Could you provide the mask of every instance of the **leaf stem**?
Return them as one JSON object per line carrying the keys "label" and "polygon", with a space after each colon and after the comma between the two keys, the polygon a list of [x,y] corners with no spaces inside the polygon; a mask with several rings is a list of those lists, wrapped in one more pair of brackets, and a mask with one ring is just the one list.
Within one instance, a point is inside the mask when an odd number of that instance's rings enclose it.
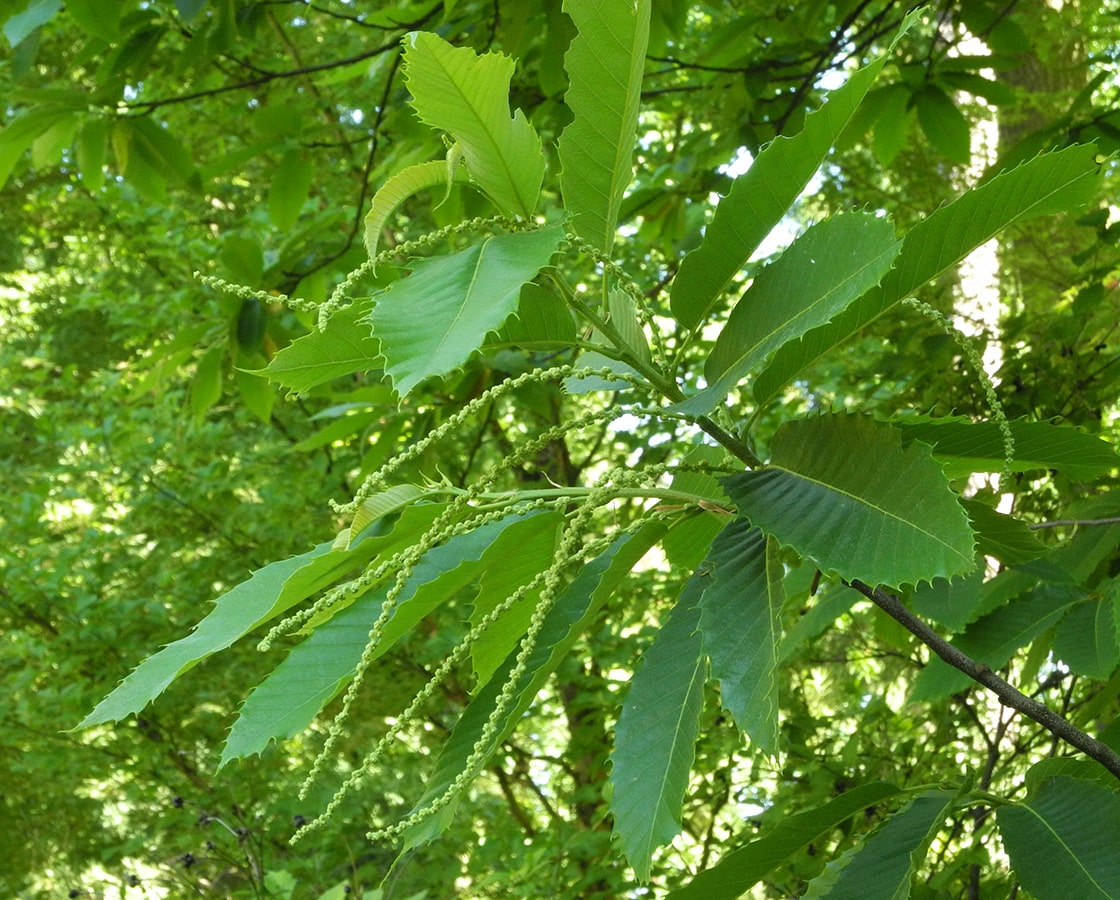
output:
{"label": "leaf stem", "polygon": [[1048,730],[1057,737],[1081,751],[1099,763],[1120,780],[1120,756],[1107,745],[1091,736],[1045,705],[1025,695],[986,666],[971,658],[940,636],[928,625],[916,616],[895,596],[878,587],[873,588],[859,580],[851,580],[848,584],[901,624],[947,663],[995,693],[1003,705],[1016,709]]}

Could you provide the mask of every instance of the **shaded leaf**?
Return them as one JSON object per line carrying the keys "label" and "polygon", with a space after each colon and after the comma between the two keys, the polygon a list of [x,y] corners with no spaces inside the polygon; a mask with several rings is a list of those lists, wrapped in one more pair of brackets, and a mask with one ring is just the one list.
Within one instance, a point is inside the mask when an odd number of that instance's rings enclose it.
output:
{"label": "shaded leaf", "polygon": [[947,158],[959,164],[967,164],[970,158],[970,127],[968,121],[946,93],[934,85],[928,85],[914,96],[914,102],[919,122],[931,145]]}
{"label": "shaded leaf", "polygon": [[[1002,668],[1012,656],[1057,622],[1083,595],[1078,589],[1065,585],[1049,585],[1043,584],[1022,597],[972,623],[965,632],[953,639],[953,644],[970,657],[994,670]],[[937,699],[963,689],[973,683],[970,677],[935,657],[919,673],[909,698],[910,702],[923,702]]]}
{"label": "shaded leaf", "polygon": [[290,230],[298,220],[304,204],[307,199],[314,173],[310,159],[298,150],[291,150],[285,154],[273,175],[269,189],[268,200],[269,215],[275,227],[283,231]]}
{"label": "shaded leaf", "polygon": [[732,715],[738,725],[767,755],[776,756],[779,742],[777,669],[781,611],[784,604],[783,567],[777,556],[777,545],[743,518],[735,518],[717,535],[708,558],[700,570],[703,592],[700,602],[700,629],[704,652],[711,662],[712,676],[719,681],[722,704]]}
{"label": "shaded leaf", "polygon": [[934,579],[931,583],[918,586],[907,601],[912,610],[920,616],[931,620],[954,632],[961,630],[981,614],[982,604],[981,589],[984,582],[983,566],[978,566],[976,570],[962,578],[957,578],[950,581],[943,578]]}
{"label": "shaded leaf", "polygon": [[995,557],[1006,565],[1016,565],[1040,558],[1048,552],[1048,548],[1035,538],[1034,533],[1027,524],[1011,516],[1000,513],[985,503],[974,500],[963,500],[962,504],[968,515],[977,539],[977,552],[982,555]]}
{"label": "shaded leaf", "polygon": [[[1073,478],[1087,481],[1120,466],[1120,457],[1113,446],[1098,436],[1084,433],[1072,427],[1020,419],[1009,423],[1015,445],[1012,471],[1030,471],[1040,469],[1058,469]],[[1003,469],[1005,454],[1003,435],[997,422],[971,422],[954,417],[937,419],[901,419],[892,423],[902,431],[904,442],[919,440],[933,447],[935,457],[944,462],[948,474],[953,477],[979,472],[999,472]]]}
{"label": "shaded leaf", "polygon": [[415,31],[406,36],[404,58],[406,85],[414,97],[412,104],[422,121],[433,127],[448,132],[461,147],[469,175],[502,211],[528,218],[533,214],[544,173],[544,158],[538,137],[520,109],[510,117],[508,95],[514,64],[511,58],[494,52],[478,56],[469,48],[455,48],[433,33]]}
{"label": "shaded leaf", "polygon": [[564,57],[569,84],[564,100],[574,117],[558,141],[558,153],[561,163],[560,183],[565,207],[576,233],[605,253],[611,250],[623,195],[632,178],[632,157],[637,126],[642,78],[649,32],[650,0],[610,0],[594,3],[565,1],[562,9],[571,16],[578,30]]}
{"label": "shaded leaf", "polygon": [[943,473],[924,445],[915,443],[904,450],[895,430],[866,416],[838,414],[785,423],[774,436],[771,462],[765,468],[726,477],[722,482],[729,497],[738,505],[740,514],[785,545],[814,560],[822,570],[873,584],[903,585],[961,574],[973,569],[973,536],[964,512]]}
{"label": "shaded leaf", "polygon": [[557,249],[564,233],[561,227],[555,226],[526,232],[489,236],[462,252],[418,262],[410,276],[393,283],[377,295],[369,320],[394,389],[402,397],[425,378],[449,373],[466,361],[482,344],[489,333],[497,330],[516,309],[522,285],[532,280]]}
{"label": "shaded leaf", "polygon": [[[671,307],[674,317],[687,328],[694,328],[704,321],[724,290],[796,199],[851,119],[887,58],[881,57],[852,75],[844,86],[830,93],[824,105],[806,117],[803,129],[793,137],[779,136],[760,152],[746,173],[736,178],[729,194],[721,200],[698,248],[684,257],[671,289]],[[909,28],[915,17],[912,13],[900,28],[896,40]]]}
{"label": "shaded leaf", "polygon": [[1095,146],[1076,146],[1036,157],[988,181],[926,217],[906,233],[895,267],[885,276],[880,286],[868,292],[833,320],[780,349],[766,370],[755,380],[754,395],[760,404],[768,403],[788,383],[815,360],[847,340],[929,280],[960,262],[974,249],[1010,225],[1032,217],[1082,207],[1094,194],[1100,177]]}
{"label": "shaded leaf", "polygon": [[1094,594],[1087,600],[1074,607],[1060,622],[1054,637],[1053,652],[1074,673],[1097,679],[1107,679],[1120,663],[1120,648],[1114,615],[1114,598]]}
{"label": "shaded leaf", "polygon": [[706,579],[696,574],[686,584],[667,621],[662,624],[652,645],[645,652],[633,677],[615,729],[611,779],[612,788],[610,810],[614,820],[613,831],[639,882],[649,881],[653,851],[672,840],[680,832],[682,803],[694,757],[707,666],[699,633],[700,611],[698,605]]}
{"label": "shaded leaf", "polygon": [[767,835],[727,854],[713,867],[700,873],[684,887],[669,893],[665,900],[732,900],[739,897],[774,869],[807,846],[823,839],[835,828],[860,811],[898,794],[900,789],[886,782],[873,782],[851,789],[822,806],[783,818]]}
{"label": "shaded leaf", "polygon": [[848,900],[904,900],[910,896],[912,880],[923,862],[931,842],[951,810],[955,794],[944,791],[930,791],[915,798],[909,806],[891,816],[859,846],[828,865],[823,873],[812,881],[804,895],[805,900]]}
{"label": "shaded leaf", "polygon": [[[583,632],[595,618],[610,595],[635,564],[664,533],[664,525],[657,524],[618,539],[604,553],[587,563],[549,609],[520,679],[512,690],[512,699],[499,715],[495,729],[482,749],[484,762],[513,730],[544,684]],[[513,669],[519,649],[509,654],[494,676],[471,700],[442,748],[424,794],[413,809],[420,810],[445,793],[466,768],[476,743],[482,738],[487,721],[497,706],[499,695]],[[401,855],[439,835],[450,823],[455,807],[454,802],[406,832]]]}
{"label": "shaded leaf", "polygon": [[996,811],[999,829],[1016,874],[1026,890],[1039,900],[1107,900],[1120,896],[1120,853],[1116,852],[1120,830],[1120,794],[1098,783],[1065,777],[1049,778],[1022,803],[1005,805]]}
{"label": "shaded leaf", "polygon": [[734,307],[705,364],[705,375],[710,386],[675,408],[693,415],[706,414],[747,374],[782,345],[825,323],[882,279],[900,247],[890,221],[869,214],[853,213],[829,218],[806,231],[775,262],[764,268]]}

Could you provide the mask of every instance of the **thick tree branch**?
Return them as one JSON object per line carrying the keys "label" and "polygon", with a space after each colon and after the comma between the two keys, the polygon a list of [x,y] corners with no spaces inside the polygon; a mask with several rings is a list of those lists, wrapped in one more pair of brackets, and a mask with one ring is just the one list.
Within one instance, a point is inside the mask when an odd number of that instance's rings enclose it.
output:
{"label": "thick tree branch", "polygon": [[916,616],[895,596],[877,587],[873,588],[856,579],[848,583],[906,628],[947,663],[995,693],[1003,705],[1016,709],[1048,730],[1053,734],[1098,762],[1120,780],[1120,755],[1105,744],[1084,732],[1043,704],[1025,695],[995,673],[987,666],[977,662],[952,645]]}

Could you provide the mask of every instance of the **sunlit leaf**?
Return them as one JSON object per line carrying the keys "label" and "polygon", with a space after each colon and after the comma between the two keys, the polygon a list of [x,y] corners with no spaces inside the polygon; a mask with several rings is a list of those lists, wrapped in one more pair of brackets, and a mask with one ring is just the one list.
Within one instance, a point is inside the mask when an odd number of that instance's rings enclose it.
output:
{"label": "sunlit leaf", "polygon": [[402,398],[421,381],[434,375],[445,375],[462,365],[483,343],[488,334],[499,329],[517,307],[521,286],[535,277],[559,246],[564,230],[555,226],[532,231],[488,236],[466,250],[418,262],[410,276],[395,282],[375,296],[369,320],[394,389]]}
{"label": "sunlit leaf", "polygon": [[[673,315],[685,327],[694,328],[705,320],[721,294],[799,195],[855,113],[887,58],[880,57],[852,75],[844,86],[830,93],[824,105],[806,118],[804,128],[794,137],[779,136],[760,153],[747,171],[736,179],[729,194],[719,204],[699,248],[686,256],[672,285],[671,304]],[[909,28],[915,17],[912,13],[900,28],[896,40]]]}
{"label": "sunlit leaf", "polygon": [[511,118],[509,110],[509,86],[515,63],[509,57],[493,52],[478,56],[468,47],[453,47],[432,32],[413,32],[405,38],[404,67],[407,86],[413,96],[413,106],[424,123],[447,132],[461,145],[468,174],[502,211],[528,218],[533,214],[544,173],[544,158],[538,136],[520,109]]}
{"label": "sunlit leaf", "polygon": [[562,9],[571,16],[578,30],[565,55],[565,66],[570,83],[564,101],[575,117],[559,138],[558,153],[561,163],[560,182],[565,205],[575,232],[602,251],[610,252],[623,195],[632,177],[632,159],[649,28],[650,0],[609,0],[593,3],[565,1]]}
{"label": "sunlit leaf", "polygon": [[374,194],[370,210],[365,218],[365,244],[371,260],[376,259],[381,233],[393,211],[407,198],[425,189],[442,186],[449,191],[455,180],[466,180],[466,176],[456,166],[450,166],[447,160],[436,160],[410,166],[392,175]]}
{"label": "sunlit leaf", "polygon": [[372,369],[379,354],[378,343],[369,333],[363,322],[369,316],[370,302],[354,303],[334,313],[322,331],[316,330],[296,340],[276,354],[267,367],[266,373],[270,379],[295,392],[300,393],[338,378]]}

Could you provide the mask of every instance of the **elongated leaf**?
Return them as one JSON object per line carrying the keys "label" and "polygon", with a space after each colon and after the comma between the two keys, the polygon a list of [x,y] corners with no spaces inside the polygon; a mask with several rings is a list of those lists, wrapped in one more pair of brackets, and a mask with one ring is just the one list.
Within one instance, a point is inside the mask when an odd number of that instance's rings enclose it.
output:
{"label": "elongated leaf", "polygon": [[827,321],[880,281],[891,265],[899,246],[889,221],[868,214],[854,213],[830,218],[810,228],[773,263],[762,270],[734,308],[705,365],[705,374],[710,386],[675,408],[694,415],[706,414],[750,371],[756,368],[779,347]]}
{"label": "elongated leaf", "polygon": [[[472,627],[520,587],[528,583],[552,563],[564,518],[559,512],[553,511],[530,517],[522,527],[508,529],[494,545],[495,558],[502,560],[502,564],[489,567],[482,575],[469,620]],[[522,598],[490,625],[471,647],[471,662],[477,685],[485,684],[525,634],[539,598],[539,589]]]}
{"label": "elongated leaf", "polygon": [[543,178],[544,158],[539,138],[520,109],[511,118],[508,103],[510,81],[514,67],[512,58],[492,52],[479,56],[468,48],[455,48],[433,33],[415,31],[405,37],[404,68],[407,86],[414,97],[412,105],[423,122],[449,133],[461,146],[469,175],[502,211],[528,218],[532,216]]}
{"label": "elongated leaf", "polygon": [[[671,307],[674,317],[687,328],[694,328],[705,320],[720,295],[792,204],[813,175],[856,111],[885,61],[885,55],[853,74],[845,85],[830,93],[825,104],[807,117],[802,131],[792,138],[779,136],[761,152],[747,171],[736,179],[729,194],[720,202],[699,247],[685,257],[671,288]],[[908,29],[916,15],[910,14],[901,27],[895,41]]]}
{"label": "elongated leaf", "polygon": [[3,187],[21,156],[42,135],[58,123],[70,117],[72,113],[69,109],[42,106],[32,108],[11,121],[0,130],[0,188]]}
{"label": "elongated leaf", "polygon": [[900,789],[886,782],[873,782],[853,788],[818,809],[804,811],[783,819],[765,836],[727,854],[713,867],[700,873],[686,886],[667,895],[665,900],[735,900],[772,870],[809,845],[826,837],[835,828],[858,812],[898,794]]}
{"label": "elongated leaf", "polygon": [[1053,646],[1054,654],[1066,664],[1072,672],[1092,678],[1105,679],[1115,670],[1120,661],[1120,649],[1114,616],[1114,602],[1112,598],[1094,595],[1071,610],[1060,623],[1056,632]]}
{"label": "elongated leaf", "polygon": [[1120,794],[1098,783],[1065,777],[1048,778],[1025,802],[999,807],[997,819],[1003,841],[1017,876],[1026,890],[1038,900],[1109,900],[1120,896],[1120,855],[1117,851],[1120,828]]}
{"label": "elongated leaf", "polygon": [[822,874],[812,881],[804,896],[805,900],[905,900],[910,896],[912,879],[923,862],[931,842],[949,813],[954,799],[954,794],[946,791],[930,791],[919,796],[905,809],[893,815],[860,846],[829,865]]}
{"label": "elongated leaf", "polygon": [[403,398],[417,383],[431,376],[447,374],[465,362],[491,332],[496,331],[516,309],[522,285],[534,278],[555,252],[563,236],[563,228],[556,226],[527,232],[490,236],[464,251],[419,262],[410,276],[395,282],[376,296],[369,320],[395,391]]}
{"label": "elongated leaf", "polygon": [[379,354],[379,346],[363,323],[368,317],[371,304],[367,301],[358,301],[334,313],[323,330],[317,330],[294,341],[275,355],[264,372],[270,379],[299,394],[340,377],[372,369]]}
{"label": "elongated leaf", "polygon": [[716,537],[707,561],[701,568],[703,592],[700,602],[700,630],[705,654],[709,657],[713,677],[719,681],[722,703],[740,727],[767,755],[777,755],[779,741],[777,668],[781,610],[785,601],[782,580],[784,569],[776,554],[776,544],[743,518],[735,518]]}
{"label": "elongated leaf", "polygon": [[981,566],[967,576],[949,581],[939,578],[930,583],[919,586],[908,599],[908,604],[915,613],[936,623],[951,631],[960,631],[981,614],[982,599],[981,594],[984,572]]}
{"label": "elongated leaf", "polygon": [[880,284],[829,323],[780,349],[769,366],[755,382],[754,393],[760,404],[767,403],[800,372],[831,349],[844,342],[926,282],[963,260],[970,252],[1012,224],[1037,216],[1082,207],[1094,194],[1100,175],[1094,146],[1075,146],[1053,153],[1042,155],[999,175],[929,215],[906,234],[895,267]]}
{"label": "elongated leaf", "polygon": [[613,788],[610,807],[614,822],[613,830],[639,881],[649,881],[653,851],[673,839],[680,832],[682,803],[695,753],[707,666],[699,633],[700,611],[698,604],[705,587],[703,577],[695,574],[687,583],[669,617],[644,655],[633,677],[615,729],[611,779]]}
{"label": "elongated leaf", "polygon": [[[262,751],[271,740],[293,736],[306,728],[320,709],[350,681],[368,644],[370,624],[378,617],[390,586],[385,584],[318,625],[246,699],[232,728],[223,751],[221,764]],[[429,551],[418,563],[397,599],[397,606],[377,646],[370,652],[370,661],[379,658],[437,606],[492,565],[503,563],[520,539],[526,525],[531,525],[536,517],[516,516],[497,521],[460,535]]]}
{"label": "elongated leaf", "polygon": [[219,597],[212,611],[196,625],[190,634],[166,646],[145,660],[80,723],[80,727],[118,720],[141,710],[177,678],[211,655],[228,647],[244,635],[281,614],[337,578],[359,561],[368,560],[402,542],[413,540],[431,523],[429,511],[403,517],[388,535],[370,540],[360,553],[336,550],[335,541],[326,542],[303,554],[275,562],[253,573],[251,578]]}
{"label": "elongated leaf", "polygon": [[838,414],[785,423],[775,435],[768,467],[723,478],[726,493],[754,525],[816,562],[822,570],[876,584],[901,585],[961,574],[973,569],[973,537],[966,515],[926,445],[915,443],[904,450],[895,429],[864,416]]}
{"label": "elongated leaf", "polygon": [[970,129],[968,121],[953,101],[943,90],[933,85],[928,85],[914,97],[918,120],[929,142],[939,152],[954,162],[966,165],[970,158]]}
{"label": "elongated leaf", "polygon": [[497,345],[513,345],[531,349],[552,349],[569,346],[576,340],[577,332],[575,321],[570,310],[561,297],[533,282],[523,285],[515,316],[509,319],[495,340]]}
{"label": "elongated leaf", "polygon": [[447,160],[436,160],[407,167],[391,176],[375,193],[369,213],[365,217],[365,245],[371,260],[376,258],[381,232],[392,213],[405,199],[425,189],[441,186],[445,186],[448,192],[455,180],[465,180],[465,175],[454,165]]}
{"label": "elongated leaf", "polygon": [[[1065,585],[1049,585],[1043,584],[1024,596],[972,623],[965,632],[953,639],[954,645],[975,660],[994,670],[1002,668],[1014,654],[1056,623],[1084,595],[1076,588]],[[917,676],[910,699],[913,703],[937,699],[963,689],[972,683],[968,676],[935,657]]]}
{"label": "elongated leaf", "polygon": [[310,189],[314,174],[313,168],[310,160],[297,150],[292,150],[285,154],[275,172],[270,185],[268,199],[270,218],[275,227],[283,231],[289,230],[297,223]]}
{"label": "elongated leaf", "polygon": [[1007,565],[1018,565],[1038,558],[1046,554],[1048,548],[1039,541],[1027,524],[1010,516],[998,512],[987,504],[973,500],[965,500],[963,504],[977,538],[977,551],[982,555],[995,557]]}
{"label": "elongated leaf", "polygon": [[[514,729],[544,684],[620,582],[637,562],[664,533],[664,526],[659,524],[616,540],[608,550],[581,568],[579,573],[558,598],[547,614],[537,640],[527,659],[524,672],[515,688],[509,706],[501,713],[495,733],[483,749],[487,758]],[[476,743],[481,739],[486,722],[495,709],[499,695],[513,668],[518,651],[513,651],[490,680],[471,700],[442,748],[425,792],[415,808],[419,810],[444,794],[465,769]],[[406,832],[401,854],[434,838],[447,827],[454,813],[454,803]]]}
{"label": "elongated leaf", "polygon": [[142,709],[178,677],[207,657],[230,646],[235,641],[259,625],[270,620],[290,607],[279,604],[278,599],[285,582],[294,574],[317,558],[331,552],[334,542],[326,542],[306,553],[275,562],[253,573],[252,577],[217,599],[214,609],[185,637],[173,642],[145,660],[87,715],[78,728],[122,719]]}
{"label": "elongated leaf", "polygon": [[[1009,423],[1015,445],[1012,471],[1029,471],[1039,469],[1057,469],[1076,479],[1089,480],[1120,466],[1120,457],[1111,445],[1097,436],[1086,434],[1074,428],[1050,423],[1016,420]],[[996,422],[971,422],[954,417],[939,419],[902,419],[894,423],[903,433],[904,442],[918,440],[933,446],[935,457],[944,462],[950,478],[975,472],[997,472],[1003,469],[1005,452],[1002,432]]]}
{"label": "elongated leaf", "polygon": [[565,55],[565,66],[570,82],[564,101],[575,117],[562,133],[557,147],[561,165],[560,181],[565,205],[576,233],[607,254],[612,246],[623,195],[632,178],[632,155],[636,134],[642,78],[648,38],[651,0],[610,0],[595,3],[564,1],[563,10],[570,15],[578,30]]}

